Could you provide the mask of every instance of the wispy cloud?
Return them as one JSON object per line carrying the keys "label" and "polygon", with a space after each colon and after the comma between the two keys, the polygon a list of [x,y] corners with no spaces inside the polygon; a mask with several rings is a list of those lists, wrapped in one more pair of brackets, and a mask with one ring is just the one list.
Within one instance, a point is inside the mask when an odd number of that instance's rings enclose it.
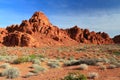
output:
{"label": "wispy cloud", "polygon": [[56,15],[50,16],[50,18],[53,24],[60,26],[62,28],[66,28],[71,27],[75,25],[77,25],[82,28],[87,28],[91,30],[92,32],[92,30],[96,31],[100,32],[98,31],[104,32],[102,31],[109,33],[111,37],[116,36],[114,35],[120,34],[119,32],[120,28],[120,21],[119,23],[120,18],[120,14],[118,13],[108,13],[110,14],[96,15],[95,16],[86,14],[72,15],[65,16],[63,15]]}

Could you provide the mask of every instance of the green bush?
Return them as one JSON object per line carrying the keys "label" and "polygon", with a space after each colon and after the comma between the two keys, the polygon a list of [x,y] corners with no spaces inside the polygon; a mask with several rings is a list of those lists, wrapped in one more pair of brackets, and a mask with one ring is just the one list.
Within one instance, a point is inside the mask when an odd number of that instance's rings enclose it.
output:
{"label": "green bush", "polygon": [[28,62],[29,61],[29,57],[24,56],[19,58],[18,58],[13,61],[14,64],[19,64],[24,62]]}
{"label": "green bush", "polygon": [[120,51],[114,51],[113,54],[119,56],[120,56]]}
{"label": "green bush", "polygon": [[87,77],[86,76],[82,74],[70,73],[66,76],[65,76],[63,80],[87,80]]}
{"label": "green bush", "polygon": [[5,69],[2,73],[2,74],[0,75],[5,76],[10,79],[12,79],[18,77],[20,73],[18,69],[13,67],[12,67]]}

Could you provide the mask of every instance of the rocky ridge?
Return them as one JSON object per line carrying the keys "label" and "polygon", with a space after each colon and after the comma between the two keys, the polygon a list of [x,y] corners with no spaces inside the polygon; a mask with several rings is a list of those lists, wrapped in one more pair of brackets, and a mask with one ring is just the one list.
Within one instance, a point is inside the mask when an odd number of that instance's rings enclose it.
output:
{"label": "rocky ridge", "polygon": [[92,31],[91,33],[88,29],[82,29],[77,26],[71,27],[73,28],[65,29],[60,29],[56,26],[52,25],[49,20],[45,15],[44,13],[40,12],[35,12],[32,17],[28,20],[23,20],[21,24],[19,25],[13,25],[9,26],[5,29],[0,29],[0,43],[1,45],[10,46],[20,46],[25,47],[23,46],[34,47],[45,46],[52,45],[50,46],[61,45],[73,45],[81,43],[92,44],[110,44],[114,43],[112,39],[111,39],[107,33],[103,32],[96,32]]}

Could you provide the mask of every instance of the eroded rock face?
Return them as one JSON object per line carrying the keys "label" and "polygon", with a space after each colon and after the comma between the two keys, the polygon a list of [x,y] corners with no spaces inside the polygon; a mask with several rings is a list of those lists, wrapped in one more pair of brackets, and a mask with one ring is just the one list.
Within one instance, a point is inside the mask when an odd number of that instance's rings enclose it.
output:
{"label": "eroded rock face", "polygon": [[0,46],[2,44],[4,40],[2,39],[8,34],[7,30],[6,30],[2,28],[0,28]]}
{"label": "eroded rock face", "polygon": [[75,40],[82,43],[86,43],[99,44],[110,44],[114,42],[112,40],[107,33],[103,32],[104,33],[99,32],[97,33],[93,31],[91,32],[87,29],[80,29],[79,27],[75,26],[75,27],[68,29],[66,29],[67,32],[70,37]]}
{"label": "eroded rock face", "polygon": [[33,47],[41,46],[45,44],[46,45],[64,45],[84,43],[89,44],[109,44],[113,43],[113,41],[109,36],[108,34],[103,32],[104,33],[99,32],[97,33],[93,31],[91,32],[87,29],[80,29],[80,28],[76,26],[72,28],[68,29],[60,29],[56,26],[53,26],[50,22],[48,18],[46,17],[44,13],[40,12],[35,12],[32,17],[28,20],[23,20],[21,24],[19,25],[12,25],[7,27],[6,30],[4,29],[6,32],[4,32],[0,31],[0,32],[2,36],[0,36],[1,43],[7,46],[24,46]]}
{"label": "eroded rock face", "polygon": [[23,46],[21,47],[26,46],[31,47],[36,46],[37,43],[34,38],[30,35],[29,34],[16,31],[17,32],[15,32],[8,34],[5,38],[4,36],[4,40],[3,44],[7,46]]}
{"label": "eroded rock face", "polygon": [[114,42],[118,44],[120,44],[120,35],[116,35],[113,39]]}

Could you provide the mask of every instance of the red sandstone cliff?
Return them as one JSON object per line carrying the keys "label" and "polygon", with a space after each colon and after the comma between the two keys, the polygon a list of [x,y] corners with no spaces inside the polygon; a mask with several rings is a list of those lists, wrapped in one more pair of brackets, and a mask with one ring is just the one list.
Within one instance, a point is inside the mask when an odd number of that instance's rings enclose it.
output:
{"label": "red sandstone cliff", "polygon": [[45,13],[39,12],[35,12],[32,17],[28,20],[23,20],[21,24],[19,25],[13,25],[9,26],[5,29],[0,29],[0,44],[2,44],[6,46],[24,46],[35,47],[39,46],[54,45],[52,46],[59,45],[71,45],[80,43],[99,44],[109,44],[113,43],[113,41],[109,36],[107,33],[103,32],[104,33],[98,32],[98,33],[93,31],[91,32],[87,29],[80,29],[80,28],[76,26],[72,28],[68,29],[60,29],[56,26],[52,25],[49,20],[44,14]]}

